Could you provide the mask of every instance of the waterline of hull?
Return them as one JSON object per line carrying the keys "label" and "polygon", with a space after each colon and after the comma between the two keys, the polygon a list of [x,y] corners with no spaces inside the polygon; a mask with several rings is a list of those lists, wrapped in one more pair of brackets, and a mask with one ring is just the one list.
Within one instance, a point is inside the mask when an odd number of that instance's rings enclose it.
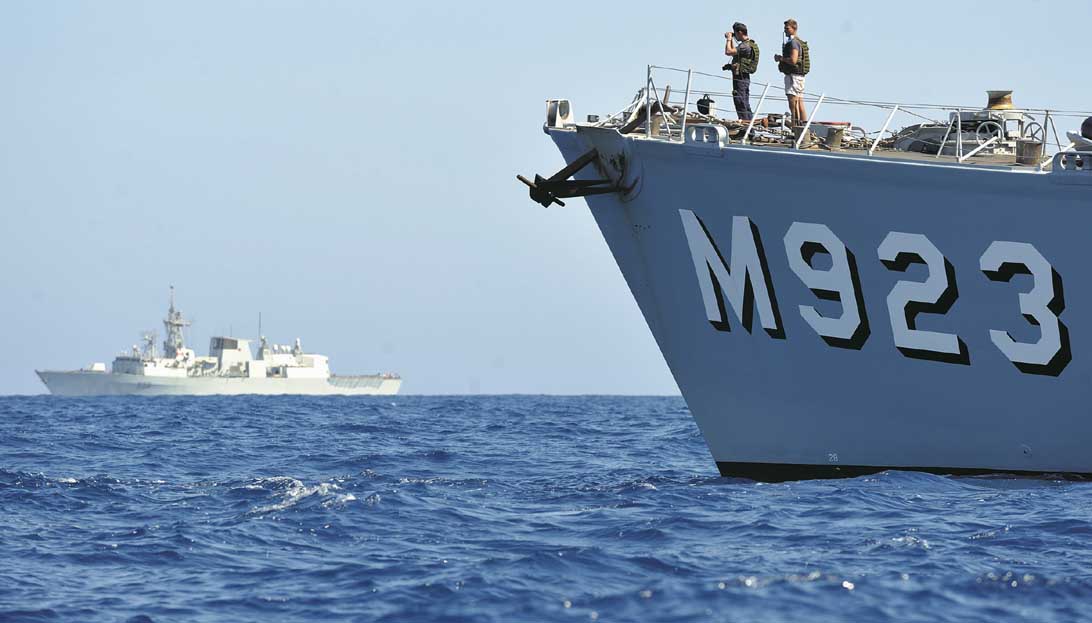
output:
{"label": "waterline of hull", "polygon": [[228,377],[169,378],[84,371],[39,371],[38,375],[52,394],[66,396],[127,395],[246,395],[250,394],[269,395],[392,395],[398,393],[402,379],[379,376],[337,377],[331,379],[232,378]]}

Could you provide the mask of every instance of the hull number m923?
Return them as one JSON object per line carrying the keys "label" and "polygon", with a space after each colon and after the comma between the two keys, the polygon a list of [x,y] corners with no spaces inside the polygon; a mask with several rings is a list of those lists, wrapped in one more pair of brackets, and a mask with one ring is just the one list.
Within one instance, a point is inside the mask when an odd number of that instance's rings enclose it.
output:
{"label": "hull number m923", "polygon": [[[692,211],[681,209],[680,214],[708,320],[717,330],[730,331],[728,308],[749,332],[756,310],[760,326],[772,337],[784,340],[785,334],[762,241],[756,225],[746,216],[733,217],[730,257],[723,256],[704,224]],[[958,297],[954,267],[924,234],[890,232],[877,248],[877,259],[892,272],[904,272],[913,264],[925,265],[929,276],[923,282],[898,280],[887,296],[887,307],[896,349],[906,357],[966,365],[971,362],[967,347],[958,335],[916,328],[918,314],[946,314]],[[1007,282],[1016,274],[1030,274],[1034,284],[1030,293],[1020,293],[1014,311],[1041,330],[1038,342],[1018,342],[1003,330],[989,329],[989,337],[998,350],[1023,373],[1058,376],[1072,359],[1068,330],[1059,317],[1064,307],[1062,278],[1033,245],[1018,242],[993,241],[979,259],[979,269],[989,280]],[[799,314],[829,346],[860,350],[871,334],[855,256],[828,226],[822,224],[793,222],[783,239],[790,270],[819,298],[840,303],[841,315],[824,315],[810,305],[799,305]],[[820,269],[814,259],[819,255],[829,256],[829,266]]]}

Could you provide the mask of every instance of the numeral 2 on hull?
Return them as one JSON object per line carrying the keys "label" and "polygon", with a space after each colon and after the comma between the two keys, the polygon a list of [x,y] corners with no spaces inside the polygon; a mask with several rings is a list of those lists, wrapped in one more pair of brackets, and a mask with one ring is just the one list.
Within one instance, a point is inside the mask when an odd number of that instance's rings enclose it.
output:
{"label": "numeral 2 on hull", "polygon": [[905,272],[911,264],[925,264],[930,273],[925,282],[898,281],[888,295],[887,304],[896,348],[907,357],[969,365],[969,355],[966,345],[957,335],[915,329],[916,316],[920,313],[946,314],[958,297],[954,267],[925,235],[890,232],[878,248],[879,259],[890,270]]}
{"label": "numeral 2 on hull", "polygon": [[[756,307],[762,328],[773,337],[784,339],[785,333],[759,229],[748,216],[733,216],[730,262],[726,261],[703,222],[690,210],[680,209],[680,214],[708,321],[718,330],[729,331],[728,307],[748,332]],[[925,282],[899,280],[887,296],[887,306],[896,348],[906,357],[966,365],[971,363],[967,346],[958,335],[915,328],[919,313],[945,315],[959,298],[954,266],[924,234],[889,232],[877,249],[878,259],[891,271],[904,272],[913,264],[923,264],[929,272]],[[994,241],[980,258],[980,269],[990,280],[1007,282],[1016,274],[1029,274],[1035,283],[1031,292],[1019,294],[1019,311],[1030,323],[1039,327],[1042,334],[1036,343],[1017,342],[1005,331],[989,330],[991,341],[1022,373],[1058,376],[1072,359],[1068,330],[1059,317],[1065,306],[1061,275],[1031,244]],[[807,324],[830,346],[860,350],[871,335],[855,256],[826,224],[793,222],[784,238],[785,252],[792,272],[819,298],[840,303],[842,310],[839,316],[825,316],[812,306],[800,305],[798,310]],[[830,268],[818,269],[813,259],[821,253],[830,257]]]}

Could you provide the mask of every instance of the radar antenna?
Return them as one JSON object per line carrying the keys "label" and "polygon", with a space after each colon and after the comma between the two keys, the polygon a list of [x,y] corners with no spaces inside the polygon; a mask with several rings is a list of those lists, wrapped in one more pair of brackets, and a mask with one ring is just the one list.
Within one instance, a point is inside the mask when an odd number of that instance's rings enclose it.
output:
{"label": "radar antenna", "polygon": [[172,284],[170,287],[170,296],[168,313],[163,322],[166,332],[166,337],[163,344],[166,357],[171,359],[175,358],[179,355],[181,350],[185,348],[183,328],[191,325],[191,322],[183,318],[181,312],[175,308],[174,297],[174,288]]}

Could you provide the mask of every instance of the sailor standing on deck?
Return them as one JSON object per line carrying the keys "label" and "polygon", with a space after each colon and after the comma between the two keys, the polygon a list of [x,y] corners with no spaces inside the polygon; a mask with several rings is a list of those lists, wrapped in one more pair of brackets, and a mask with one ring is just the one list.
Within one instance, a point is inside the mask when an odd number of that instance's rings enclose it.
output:
{"label": "sailor standing on deck", "polygon": [[[757,44],[749,38],[747,26],[740,22],[735,22],[732,32],[725,33],[726,42],[725,54],[733,58],[732,62],[724,65],[723,70],[731,70],[733,74],[733,99],[738,118],[743,121],[751,120],[753,116],[750,105],[749,89],[750,85],[750,77],[757,69],[759,54],[759,49]],[[735,44],[738,39],[739,45]]]}
{"label": "sailor standing on deck", "polygon": [[779,69],[784,75],[785,90],[794,126],[804,126],[806,114],[803,98],[804,94],[804,77],[810,69],[810,64],[806,48],[807,44],[797,37],[797,22],[793,19],[789,19],[784,22],[784,33],[787,38],[781,55],[775,55],[774,59],[778,64]]}

